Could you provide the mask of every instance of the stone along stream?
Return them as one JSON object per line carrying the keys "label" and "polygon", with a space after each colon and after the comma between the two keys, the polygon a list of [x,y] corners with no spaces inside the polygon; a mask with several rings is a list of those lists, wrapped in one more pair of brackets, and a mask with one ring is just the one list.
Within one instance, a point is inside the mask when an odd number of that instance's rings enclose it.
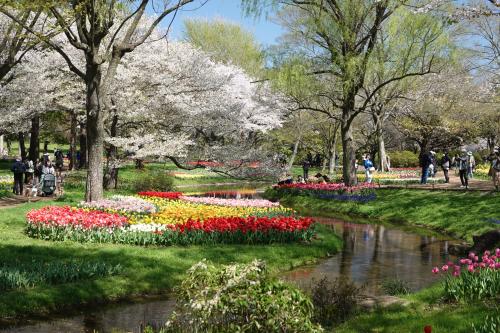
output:
{"label": "stone along stream", "polygon": [[[381,286],[385,280],[397,278],[407,282],[413,291],[423,288],[437,280],[431,273],[432,267],[456,258],[448,254],[448,246],[456,242],[447,238],[400,227],[375,224],[362,224],[347,222],[336,219],[319,217],[315,220],[331,227],[343,240],[343,247],[338,253],[316,265],[298,268],[280,275],[283,279],[293,282],[302,288],[309,289],[314,280],[318,280],[325,276],[332,279],[339,277],[349,279],[364,286],[364,294],[377,295],[383,294]],[[65,332],[69,333],[92,332],[106,333],[111,332],[140,332],[144,324],[162,325],[174,309],[175,301],[171,298],[143,300],[132,304],[112,304],[82,311],[78,314],[67,317],[60,317],[47,321],[23,323],[23,325],[2,329],[0,333],[19,333],[38,332],[42,333]],[[258,196],[257,192],[249,190],[239,192],[233,190],[213,192],[207,194],[213,196],[246,198]]]}

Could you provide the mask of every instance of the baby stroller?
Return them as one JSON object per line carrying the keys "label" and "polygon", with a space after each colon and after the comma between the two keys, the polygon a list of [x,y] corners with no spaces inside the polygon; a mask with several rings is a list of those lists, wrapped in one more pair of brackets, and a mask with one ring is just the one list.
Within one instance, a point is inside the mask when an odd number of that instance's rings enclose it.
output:
{"label": "baby stroller", "polygon": [[51,174],[44,174],[42,177],[40,187],[42,194],[43,195],[48,196],[53,195],[56,189],[56,179],[55,175]]}

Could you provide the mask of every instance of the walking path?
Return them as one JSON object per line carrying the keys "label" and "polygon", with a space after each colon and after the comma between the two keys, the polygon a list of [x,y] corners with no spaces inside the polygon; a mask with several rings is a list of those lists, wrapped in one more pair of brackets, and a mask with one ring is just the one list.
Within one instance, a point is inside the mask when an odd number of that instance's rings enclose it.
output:
{"label": "walking path", "polygon": [[0,199],[0,209],[7,208],[11,208],[11,207],[25,203],[31,202],[46,201],[50,201],[54,199],[55,198],[49,197],[42,197],[28,198],[28,197],[13,195],[15,196],[9,197],[5,197]]}
{"label": "walking path", "polygon": [[[472,178],[474,179],[469,179],[469,185],[467,189],[461,187],[460,177],[451,172],[450,177],[450,183],[434,184],[429,184],[423,185],[419,184],[403,185],[382,185],[379,187],[386,188],[407,188],[418,189],[439,190],[462,191],[468,190],[479,191],[483,191],[488,192],[495,191],[492,180],[487,180]],[[442,172],[439,172],[435,178],[444,179]]]}

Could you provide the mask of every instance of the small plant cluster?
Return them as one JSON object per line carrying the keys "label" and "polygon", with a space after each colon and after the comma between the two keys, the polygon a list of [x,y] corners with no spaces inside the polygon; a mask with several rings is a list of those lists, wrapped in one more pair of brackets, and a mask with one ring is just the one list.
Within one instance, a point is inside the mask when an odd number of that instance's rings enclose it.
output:
{"label": "small plant cluster", "polygon": [[385,294],[393,296],[402,295],[406,295],[411,293],[411,289],[409,285],[406,281],[396,278],[392,279],[385,280],[382,284],[382,290],[383,290]]}
{"label": "small plant cluster", "polygon": [[26,233],[31,237],[58,241],[69,240],[83,242],[103,243],[107,242],[140,245],[158,245],[162,246],[200,244],[261,244],[311,241],[315,233],[313,219],[297,217],[293,211],[266,200],[233,200],[227,199],[215,201],[220,205],[188,202],[179,192],[141,192],[142,198],[134,197],[119,197],[88,203],[80,204],[85,208],[61,207],[52,206],[30,211],[27,215],[27,224]]}
{"label": "small plant cluster", "polygon": [[489,251],[485,251],[481,258],[476,254],[471,252],[468,257],[460,259],[457,264],[449,262],[441,267],[434,267],[432,271],[435,275],[441,273],[447,275],[444,283],[445,293],[448,298],[458,301],[462,301],[494,299],[500,297],[500,249],[496,249],[493,254]]}
{"label": "small plant cluster", "polygon": [[136,179],[134,180],[133,187],[136,192],[145,191],[171,191],[173,188],[173,181],[172,177],[168,176],[163,172],[146,172],[141,175]]}
{"label": "small plant cluster", "polygon": [[312,300],[314,307],[314,320],[324,326],[328,327],[339,324],[345,321],[355,314],[358,309],[361,298],[362,287],[358,287],[352,282],[346,279],[338,278],[333,280],[323,277],[312,287]]}
{"label": "small plant cluster", "polygon": [[113,265],[103,262],[79,261],[58,261],[44,262],[33,260],[29,265],[17,263],[9,264],[0,264],[0,291],[7,291],[17,289],[33,288],[42,285],[49,285],[66,283],[80,280],[110,276],[118,274],[122,271],[121,265]]}
{"label": "small plant cluster", "polygon": [[306,333],[322,332],[322,328],[318,325],[313,323],[313,305],[306,295],[296,288],[288,285],[270,276],[263,262],[256,260],[248,264],[235,264],[221,267],[217,267],[211,263],[203,260],[189,269],[187,276],[177,289],[178,307],[166,325],[164,332],[288,332]]}

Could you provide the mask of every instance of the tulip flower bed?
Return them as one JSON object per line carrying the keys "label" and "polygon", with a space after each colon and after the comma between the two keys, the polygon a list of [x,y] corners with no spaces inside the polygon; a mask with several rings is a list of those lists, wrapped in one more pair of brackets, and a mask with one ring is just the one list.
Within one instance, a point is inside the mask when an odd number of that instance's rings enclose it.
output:
{"label": "tulip flower bed", "polygon": [[180,199],[178,198],[184,194],[181,192],[162,192],[150,191],[147,191],[143,192],[139,192],[138,195],[142,197],[154,197],[173,200]]}
{"label": "tulip flower bed", "polygon": [[485,251],[481,257],[471,252],[468,258],[462,258],[457,263],[449,262],[441,267],[434,267],[432,271],[435,274],[441,274],[445,275],[444,287],[446,296],[450,299],[461,301],[495,299],[500,297],[500,249],[497,248],[493,254],[489,251]]}
{"label": "tulip flower bed", "polygon": [[180,198],[181,200],[193,203],[199,203],[204,204],[221,206],[238,207],[279,207],[280,205],[276,202],[272,202],[268,200],[254,199],[226,199],[206,197],[199,197],[181,196]]}
{"label": "tulip flower bed", "polygon": [[142,198],[132,197],[117,197],[90,203],[82,203],[80,208],[64,207],[47,207],[27,213],[28,226],[26,231],[29,236],[49,240],[70,240],[82,242],[107,242],[140,245],[173,245],[234,243],[243,244],[310,241],[315,234],[312,219],[296,217],[294,211],[266,200],[243,200],[187,197],[172,192],[141,192]]}
{"label": "tulip flower bed", "polygon": [[289,194],[292,195],[304,195],[324,199],[344,201],[362,202],[361,203],[372,201],[376,199],[376,195],[373,190],[377,185],[365,183],[355,186],[348,187],[342,183],[311,184],[299,184],[288,184],[276,186],[275,188],[280,196]]}
{"label": "tulip flower bed", "polygon": [[109,199],[105,199],[97,201],[89,202],[84,202],[80,203],[80,207],[85,208],[104,211],[112,213],[119,213],[125,215],[131,214],[134,215],[139,215],[156,213],[156,206],[153,204],[143,199],[135,197],[127,196],[122,196],[116,195]]}

